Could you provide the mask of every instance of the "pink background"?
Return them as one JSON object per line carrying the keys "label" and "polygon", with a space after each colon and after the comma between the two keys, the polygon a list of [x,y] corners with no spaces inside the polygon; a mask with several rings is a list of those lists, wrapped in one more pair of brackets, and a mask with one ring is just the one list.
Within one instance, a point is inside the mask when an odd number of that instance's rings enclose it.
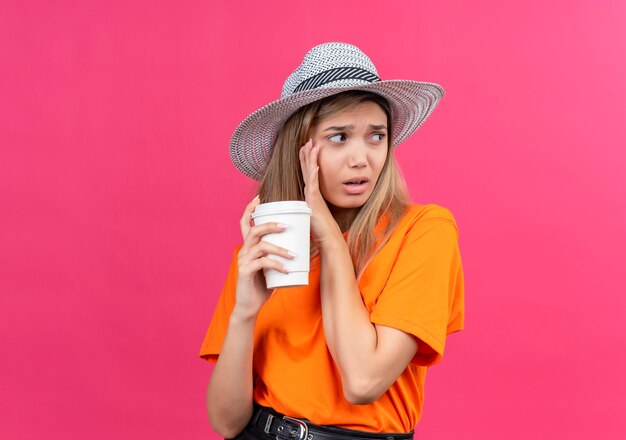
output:
{"label": "pink background", "polygon": [[450,337],[444,361],[429,372],[424,418],[417,429],[419,439],[625,439],[625,273],[626,166],[626,3],[622,1],[396,1],[393,6],[361,1],[101,1],[4,1],[0,9],[0,439],[215,439],[205,417],[204,394],[211,367],[196,356],[238,237],[238,218],[256,188],[228,162],[227,143],[234,127],[247,114],[278,96],[282,83],[312,45],[327,41],[348,41],[362,48],[375,62],[383,79],[411,78],[439,82],[448,94],[426,125],[397,151],[415,202],[438,203],[452,210],[459,224],[466,279],[467,311],[466,331]]}

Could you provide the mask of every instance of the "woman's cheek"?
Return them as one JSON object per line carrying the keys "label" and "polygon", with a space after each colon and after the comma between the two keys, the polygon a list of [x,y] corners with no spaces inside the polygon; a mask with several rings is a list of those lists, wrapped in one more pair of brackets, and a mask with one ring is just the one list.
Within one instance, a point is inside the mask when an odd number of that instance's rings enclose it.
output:
{"label": "woman's cheek", "polygon": [[388,149],[380,149],[382,150],[376,152],[376,154],[371,163],[375,163],[376,164],[376,168],[379,172],[381,171],[383,167],[388,153]]}

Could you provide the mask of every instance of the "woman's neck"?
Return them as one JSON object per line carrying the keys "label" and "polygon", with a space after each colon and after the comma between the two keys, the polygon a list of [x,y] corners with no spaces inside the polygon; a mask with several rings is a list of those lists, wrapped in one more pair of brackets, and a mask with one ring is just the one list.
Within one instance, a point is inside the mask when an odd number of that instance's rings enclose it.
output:
{"label": "woman's neck", "polygon": [[347,231],[350,227],[352,223],[358,212],[358,208],[341,208],[334,206],[327,202],[330,211],[341,230],[343,232]]}

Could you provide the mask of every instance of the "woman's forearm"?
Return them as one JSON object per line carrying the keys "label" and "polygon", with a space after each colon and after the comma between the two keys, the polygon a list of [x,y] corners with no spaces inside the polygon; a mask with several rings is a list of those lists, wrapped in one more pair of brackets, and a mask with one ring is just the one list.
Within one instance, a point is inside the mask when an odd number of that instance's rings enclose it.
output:
{"label": "woman's forearm", "polygon": [[211,377],[207,393],[207,406],[209,419],[214,430],[226,438],[232,438],[242,431],[252,415],[253,409],[253,380],[252,365],[255,318],[239,316],[235,309],[230,318],[229,325],[218,360]]}
{"label": "woman's forearm", "polygon": [[237,276],[235,296],[235,305],[231,313],[227,330],[216,365],[213,371],[207,392],[207,406],[209,419],[214,429],[225,438],[233,438],[244,429],[253,414],[253,368],[254,330],[256,319],[261,308],[271,293],[265,286],[265,282],[261,275],[263,270],[270,269],[286,272],[282,264],[266,256],[270,254],[279,255],[285,258],[292,258],[288,250],[261,240],[264,235],[283,232],[285,226],[271,221],[260,225],[251,225],[252,214],[260,201],[258,195],[248,204],[240,221],[241,230],[244,241],[237,255]]}
{"label": "woman's forearm", "polygon": [[358,288],[348,248],[343,238],[339,237],[321,248],[321,297],[324,329],[328,347],[341,375],[343,391],[347,400],[354,404],[368,404],[375,400],[389,388],[406,367],[417,350],[417,341],[411,336],[397,329],[372,324]]}
{"label": "woman's forearm", "polygon": [[324,329],[329,349],[340,371],[343,383],[344,394],[348,400],[358,404],[360,391],[369,388],[369,383],[370,378],[368,365],[371,361],[376,349],[377,335],[376,330],[369,319],[369,315],[360,295],[354,273],[354,269],[347,246],[342,236],[326,244],[320,249],[321,265],[321,277],[320,286]]}

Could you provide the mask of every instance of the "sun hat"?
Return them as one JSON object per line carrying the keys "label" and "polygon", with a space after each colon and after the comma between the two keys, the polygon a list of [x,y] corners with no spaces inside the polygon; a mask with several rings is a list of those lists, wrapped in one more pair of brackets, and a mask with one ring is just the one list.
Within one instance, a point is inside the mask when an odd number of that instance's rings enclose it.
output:
{"label": "sun hat", "polygon": [[235,130],[230,141],[230,157],[234,165],[247,176],[257,180],[261,180],[280,129],[289,117],[301,107],[326,97],[349,90],[360,90],[374,92],[386,98],[390,104],[394,148],[415,132],[432,112],[444,94],[442,87],[434,83],[409,80],[381,80],[373,63],[360,49],[353,45],[340,42],[329,42],[313,47],[305,56],[301,64],[285,81],[280,98],[268,104],[251,114],[241,122]]}

